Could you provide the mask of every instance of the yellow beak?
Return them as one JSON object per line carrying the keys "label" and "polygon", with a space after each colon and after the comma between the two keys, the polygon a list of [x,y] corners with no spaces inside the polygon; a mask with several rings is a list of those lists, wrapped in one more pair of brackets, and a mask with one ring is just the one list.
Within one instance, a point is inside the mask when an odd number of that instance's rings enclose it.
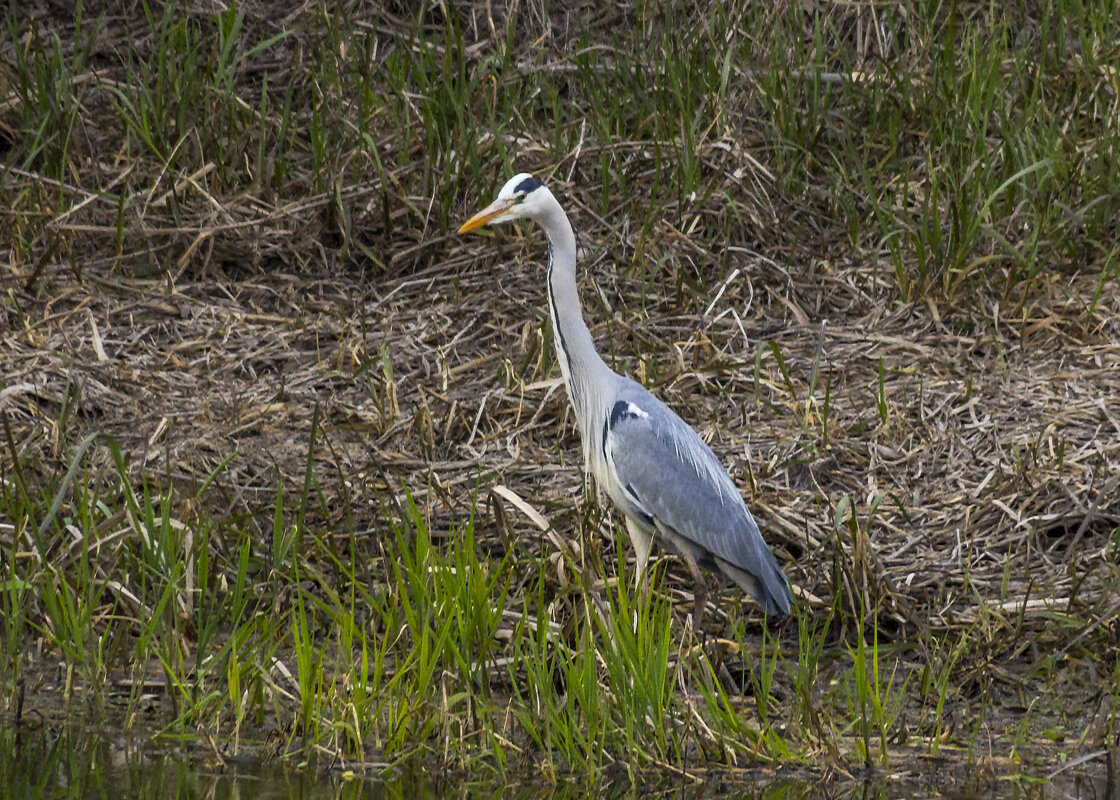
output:
{"label": "yellow beak", "polygon": [[458,229],[458,233],[461,235],[477,229],[497,219],[509,209],[510,205],[509,201],[505,200],[496,200],[488,206],[474,215],[469,219]]}

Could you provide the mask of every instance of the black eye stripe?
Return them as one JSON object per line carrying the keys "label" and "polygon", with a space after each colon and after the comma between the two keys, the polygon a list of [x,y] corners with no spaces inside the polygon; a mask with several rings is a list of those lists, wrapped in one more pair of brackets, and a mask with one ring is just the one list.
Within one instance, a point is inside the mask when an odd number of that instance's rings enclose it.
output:
{"label": "black eye stripe", "polygon": [[542,182],[534,177],[530,176],[520,182],[515,189],[515,193],[524,195],[533,191],[543,185]]}

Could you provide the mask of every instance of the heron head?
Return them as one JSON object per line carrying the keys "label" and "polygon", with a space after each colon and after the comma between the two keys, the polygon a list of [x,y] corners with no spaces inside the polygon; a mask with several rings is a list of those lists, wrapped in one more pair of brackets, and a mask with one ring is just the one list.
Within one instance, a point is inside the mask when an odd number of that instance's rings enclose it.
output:
{"label": "heron head", "polygon": [[542,182],[528,173],[521,173],[509,180],[500,191],[495,201],[466,221],[458,230],[459,234],[467,233],[485,225],[491,225],[511,221],[516,219],[535,216],[543,210],[544,204],[550,194]]}

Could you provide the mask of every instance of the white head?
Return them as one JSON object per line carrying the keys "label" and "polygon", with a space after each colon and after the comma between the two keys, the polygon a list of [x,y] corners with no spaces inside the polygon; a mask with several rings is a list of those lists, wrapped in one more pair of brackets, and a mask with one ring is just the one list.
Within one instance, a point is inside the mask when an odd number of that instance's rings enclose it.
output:
{"label": "white head", "polygon": [[503,186],[494,202],[467,220],[459,229],[459,234],[463,234],[483,226],[506,222],[521,218],[539,219],[549,205],[549,201],[555,202],[550,192],[541,181],[526,172],[513,177]]}

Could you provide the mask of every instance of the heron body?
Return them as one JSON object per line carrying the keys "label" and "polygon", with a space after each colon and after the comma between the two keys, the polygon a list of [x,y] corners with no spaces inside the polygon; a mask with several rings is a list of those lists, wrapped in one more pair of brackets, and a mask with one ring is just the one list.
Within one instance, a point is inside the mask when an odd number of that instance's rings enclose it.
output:
{"label": "heron body", "polygon": [[653,540],[685,561],[696,584],[693,624],[699,629],[708,591],[699,567],[724,574],[751,596],[768,616],[781,618],[789,614],[793,601],[786,577],[774,558],[734,483],[709,447],[678,415],[636,382],[611,370],[598,354],[582,315],[576,282],[576,243],[573,228],[558,201],[539,180],[528,174],[518,174],[501,189],[496,200],[461,226],[459,234],[484,226],[526,217],[543,227],[549,242],[547,293],[558,359],[580,430],[585,468],[624,516],[637,559],[637,582],[643,582]]}

